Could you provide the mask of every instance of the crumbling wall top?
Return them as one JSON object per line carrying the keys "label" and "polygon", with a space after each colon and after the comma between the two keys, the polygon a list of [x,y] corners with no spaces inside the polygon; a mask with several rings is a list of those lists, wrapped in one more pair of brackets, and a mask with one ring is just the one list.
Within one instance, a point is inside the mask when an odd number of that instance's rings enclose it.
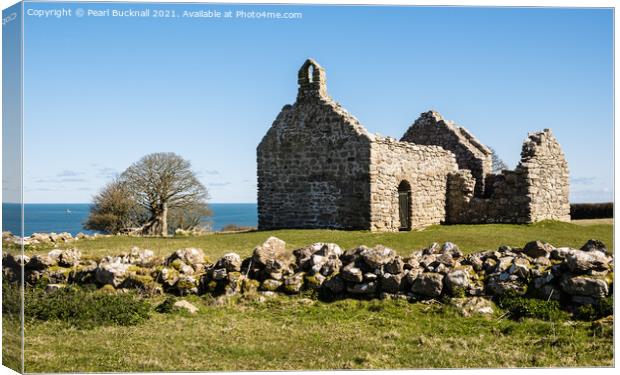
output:
{"label": "crumbling wall top", "polygon": [[476,180],[476,196],[483,196],[485,189],[485,179],[487,174],[491,173],[492,165],[491,150],[479,141],[465,129],[456,125],[451,121],[444,120],[438,112],[432,110],[421,114],[420,116],[407,131],[401,139],[401,141],[427,145],[436,145],[441,147],[454,153],[460,169],[470,169]]}
{"label": "crumbling wall top", "polygon": [[550,129],[545,129],[541,132],[529,133],[527,138],[522,145],[521,158],[521,162],[524,163],[535,158],[555,158],[559,156],[564,157],[561,147]]}
{"label": "crumbling wall top", "polygon": [[[491,150],[483,144],[464,128],[456,125],[453,121],[445,120],[439,112],[432,110],[423,113],[406,132],[400,140],[417,143],[420,138],[426,141],[420,143],[449,143],[447,142],[442,142],[437,138],[439,133],[435,132],[429,133],[422,130],[424,128],[435,128],[437,132],[441,129],[451,134],[454,138],[451,142],[456,142],[475,156],[481,158],[485,158],[491,155]],[[452,151],[454,147],[446,147],[447,145],[438,144]]]}

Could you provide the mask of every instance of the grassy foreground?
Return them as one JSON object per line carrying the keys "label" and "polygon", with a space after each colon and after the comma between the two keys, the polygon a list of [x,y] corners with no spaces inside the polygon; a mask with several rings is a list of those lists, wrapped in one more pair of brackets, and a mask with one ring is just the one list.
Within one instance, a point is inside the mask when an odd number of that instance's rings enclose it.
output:
{"label": "grassy foreground", "polygon": [[[589,221],[569,223],[557,222],[544,222],[528,225],[511,225],[507,224],[432,226],[420,231],[385,233],[376,233],[365,231],[307,230],[290,230],[258,231],[239,233],[217,233],[196,237],[146,238],[119,236],[80,241],[59,247],[78,247],[83,255],[98,256],[113,255],[127,251],[133,246],[151,249],[158,255],[164,256],[179,248],[192,247],[201,248],[212,261],[228,252],[236,252],[243,257],[251,255],[253,248],[263,242],[270,236],[275,236],[287,242],[287,247],[292,250],[316,242],[335,242],[345,249],[361,245],[373,246],[379,243],[392,248],[402,255],[409,255],[412,251],[421,249],[433,242],[444,242],[449,241],[457,244],[465,253],[491,249],[496,249],[501,245],[520,247],[532,240],[542,240],[557,246],[569,246],[578,248],[591,238],[602,240],[609,248],[613,247],[613,225],[607,221]],[[50,246],[27,250],[27,253],[44,253],[50,250]]]}
{"label": "grassy foreground", "polygon": [[265,303],[243,302],[216,307],[205,298],[195,297],[189,299],[201,309],[195,316],[184,313],[156,314],[144,324],[130,327],[108,326],[87,330],[77,330],[57,322],[27,324],[26,329],[26,372],[153,371],[339,369],[346,368],[441,368],[488,367],[613,366],[613,338],[609,335],[599,338],[586,322],[548,322],[530,319],[520,322],[494,317],[476,317],[464,318],[448,308],[401,301],[365,301],[345,300],[332,303],[324,303],[298,297],[278,297]]}
{"label": "grassy foreground", "polygon": [[[553,322],[531,319],[517,322],[504,318],[499,310],[491,317],[462,317],[449,307],[439,304],[431,305],[401,301],[365,301],[347,300],[328,303],[300,297],[279,297],[260,303],[254,300],[244,300],[221,303],[211,297],[185,297],[201,310],[195,315],[181,313],[163,314],[152,312],[150,320],[135,326],[109,325],[84,330],[58,321],[27,321],[25,327],[25,372],[53,372],[269,370],[365,368],[386,369],[409,368],[518,367],[613,366],[613,336],[594,331],[588,322],[564,321]],[[285,240],[290,249],[316,242],[334,242],[346,249],[361,244],[370,245],[381,243],[405,254],[434,242],[452,241],[465,252],[496,248],[500,245],[522,246],[530,240],[539,239],[560,246],[580,247],[589,238],[599,239],[612,246],[613,226],[608,222],[578,223],[545,222],[529,225],[479,225],[435,226],[419,232],[381,233],[316,230],[289,230],[212,235],[183,238],[143,238],[115,237],[86,240],[66,245],[81,248],[83,255],[100,256],[127,251],[132,246],[151,249],[163,256],[181,247],[200,247],[213,260],[231,250],[243,256],[251,255],[252,248],[272,235]],[[150,304],[156,305],[162,299],[149,299]]]}

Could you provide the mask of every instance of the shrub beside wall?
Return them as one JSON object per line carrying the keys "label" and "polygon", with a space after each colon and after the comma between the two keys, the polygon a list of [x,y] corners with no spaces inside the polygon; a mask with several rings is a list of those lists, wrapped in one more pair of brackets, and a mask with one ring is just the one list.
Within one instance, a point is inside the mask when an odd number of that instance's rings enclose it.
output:
{"label": "shrub beside wall", "polygon": [[572,220],[583,219],[613,218],[613,205],[612,201],[607,203],[588,203],[570,204],[570,215]]}

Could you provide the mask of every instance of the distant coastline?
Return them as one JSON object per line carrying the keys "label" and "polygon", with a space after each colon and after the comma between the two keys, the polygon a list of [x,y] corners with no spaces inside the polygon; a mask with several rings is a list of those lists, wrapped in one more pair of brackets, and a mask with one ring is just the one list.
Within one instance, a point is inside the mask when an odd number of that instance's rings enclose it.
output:
{"label": "distant coastline", "polygon": [[[37,232],[68,232],[75,236],[79,232],[91,234],[95,232],[85,230],[82,225],[88,215],[90,207],[90,203],[24,203],[24,236]],[[213,216],[204,219],[212,224],[212,229],[218,231],[228,224],[234,224],[240,226],[257,226],[257,203],[210,203],[209,206],[213,212]],[[16,203],[2,203],[3,212],[2,231],[9,231],[15,234],[19,233],[20,205]]]}

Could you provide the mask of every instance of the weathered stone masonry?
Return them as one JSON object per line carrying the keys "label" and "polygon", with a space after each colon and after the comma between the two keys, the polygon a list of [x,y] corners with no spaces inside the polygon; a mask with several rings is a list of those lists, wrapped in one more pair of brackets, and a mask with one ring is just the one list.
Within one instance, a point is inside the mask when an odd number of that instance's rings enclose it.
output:
{"label": "weathered stone masonry", "polygon": [[486,147],[465,129],[443,119],[440,114],[434,111],[430,111],[422,114],[408,130],[402,138],[401,141],[427,145],[437,145],[451,152],[455,155],[459,168],[470,170],[476,181],[476,185],[475,192],[478,197],[484,193],[485,177],[491,173],[492,165],[491,150]]}
{"label": "weathered stone masonry", "polygon": [[398,186],[403,180],[410,185],[410,204],[408,214],[411,218],[411,226],[416,227],[440,223],[445,217],[447,173],[456,170],[457,166],[453,155],[440,147],[434,146],[424,146],[401,142],[389,138],[377,139],[371,146],[371,164],[370,168],[371,190],[371,230],[398,230],[400,226]]}
{"label": "weathered stone masonry", "polygon": [[527,223],[546,219],[569,220],[568,189],[568,167],[560,146],[549,130],[530,135],[523,146],[521,164],[513,171],[504,171],[497,175],[491,173],[491,151],[465,129],[445,120],[435,111],[424,112],[407,131],[400,141],[371,134],[351,115],[328,95],[325,70],[313,60],[307,60],[298,72],[299,89],[296,102],[283,108],[257,148],[259,229],[292,228],[330,228],[386,231],[407,230],[438,223]]}
{"label": "weathered stone masonry", "polygon": [[[369,179],[370,157],[370,147],[373,137],[353,116],[327,96],[324,71],[316,64],[309,61],[299,70],[299,93],[296,103],[284,107],[260,144],[257,151],[259,196],[258,201],[259,225],[260,229],[273,228],[318,228],[327,227],[348,229],[357,228],[368,228],[370,224],[370,183]],[[312,67],[312,81],[308,74]]]}
{"label": "weathered stone masonry", "polygon": [[475,197],[474,190],[475,180],[469,170],[461,170],[449,174],[447,223],[525,223],[543,220],[570,220],[570,207],[568,199],[568,184],[569,178],[567,164],[558,142],[548,128],[543,131],[530,134],[523,145],[520,164],[513,171],[505,170],[499,175],[490,174],[486,176],[487,186],[484,198]]}

